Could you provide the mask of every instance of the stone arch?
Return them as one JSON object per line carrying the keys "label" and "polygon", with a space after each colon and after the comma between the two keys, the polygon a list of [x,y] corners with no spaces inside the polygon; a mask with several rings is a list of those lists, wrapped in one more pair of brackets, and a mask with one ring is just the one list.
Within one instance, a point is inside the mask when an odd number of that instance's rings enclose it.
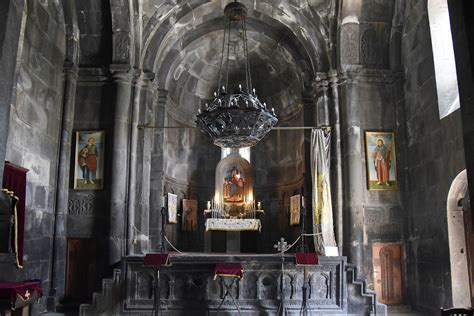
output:
{"label": "stone arch", "polygon": [[[199,106],[203,106],[215,89],[214,83],[218,74],[214,61],[220,56],[220,50],[215,48],[215,43],[221,41],[223,28],[225,24],[221,4],[213,1],[196,1],[192,0],[178,4],[159,7],[145,24],[143,31],[143,47],[138,68],[156,73],[156,79],[161,87],[170,91],[167,101],[167,113],[178,123],[190,126],[194,126],[194,116]],[[280,122],[293,120],[301,113],[302,107],[301,97],[305,86],[309,86],[310,82],[316,71],[327,71],[329,66],[328,44],[329,39],[322,20],[316,16],[309,18],[308,13],[292,12],[299,23],[292,23],[278,15],[267,12],[268,8],[249,6],[247,25],[249,33],[254,33],[258,38],[254,52],[250,49],[251,62],[255,60],[254,69],[260,80],[253,80],[259,96],[269,104],[275,104],[275,109],[279,115]],[[267,60],[262,58],[261,52],[266,50],[271,51],[272,58]],[[265,83],[269,81],[276,85],[284,81],[290,83],[276,87]],[[240,80],[239,73],[230,74],[237,77],[230,81]],[[300,23],[306,25],[305,32],[299,27]],[[276,73],[272,74],[272,69],[278,69]],[[249,35],[249,43],[253,37]]]}
{"label": "stone arch", "polygon": [[[469,194],[468,189],[467,174],[466,170],[461,171],[452,182],[448,195],[447,202],[447,213],[448,229],[449,247],[451,271],[452,300],[455,307],[472,307],[470,279],[469,245],[466,240],[467,233],[466,228],[471,225],[470,220]],[[468,231],[472,230],[468,228]]]}
{"label": "stone arch", "polygon": [[438,102],[439,115],[440,119],[444,118],[459,108],[460,106],[456,66],[450,20],[447,0],[428,0],[428,13],[433,54]]}

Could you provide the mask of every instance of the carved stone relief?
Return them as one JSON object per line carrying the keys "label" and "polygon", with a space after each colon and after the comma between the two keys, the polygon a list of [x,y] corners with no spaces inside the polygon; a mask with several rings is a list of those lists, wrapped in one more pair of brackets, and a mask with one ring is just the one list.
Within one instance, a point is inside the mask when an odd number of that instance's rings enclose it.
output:
{"label": "carved stone relief", "polygon": [[341,37],[340,41],[341,45],[341,63],[344,64],[354,64],[354,65],[359,63],[359,25],[356,23],[346,23],[341,28]]}
{"label": "carved stone relief", "polygon": [[[191,269],[188,264],[173,263],[172,267],[160,270],[160,294],[163,308],[193,309],[197,306],[206,306],[206,308],[217,308],[225,292],[225,288],[221,279],[213,280],[214,265],[194,265]],[[233,284],[230,290],[237,303],[244,308],[274,309],[278,307],[280,296],[279,290],[280,280],[280,264],[274,262],[270,264],[264,263],[244,265],[244,277]],[[326,310],[341,311],[342,290],[341,285],[343,267],[338,263],[326,263],[321,266],[307,268],[309,285],[307,296],[310,306],[320,306]],[[124,270],[127,270],[125,305],[127,310],[144,309],[152,308],[153,302],[153,270],[143,266],[143,261],[134,261],[125,264]],[[299,310],[301,306],[303,278],[303,269],[289,263],[284,272],[285,296],[286,304],[290,309]],[[232,301],[228,296],[223,305],[226,308],[234,308]]]}
{"label": "carved stone relief", "polygon": [[81,215],[86,216],[93,215],[94,213],[94,197],[96,197],[92,194],[79,194],[77,195],[72,195],[69,200],[68,203],[68,214],[71,215]]}

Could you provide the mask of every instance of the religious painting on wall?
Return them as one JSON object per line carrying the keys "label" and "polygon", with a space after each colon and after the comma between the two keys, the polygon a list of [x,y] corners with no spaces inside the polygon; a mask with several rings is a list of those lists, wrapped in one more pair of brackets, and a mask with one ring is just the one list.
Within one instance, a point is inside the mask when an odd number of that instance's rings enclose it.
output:
{"label": "religious painting on wall", "polygon": [[74,189],[87,189],[91,190],[102,189],[104,180],[103,178],[104,168],[104,149],[105,135],[104,131],[76,131],[76,143],[74,177]]}
{"label": "religious painting on wall", "polygon": [[175,224],[177,223],[177,196],[176,194],[168,193],[168,204],[167,202],[168,210],[168,223]]}
{"label": "religious painting on wall", "polygon": [[240,165],[234,164],[236,165],[230,165],[224,174],[223,195],[224,202],[229,203],[240,203],[244,202],[245,190],[244,191],[246,178]]}
{"label": "religious painting on wall", "polygon": [[185,231],[193,231],[197,230],[197,207],[198,205],[197,200],[183,199],[183,207],[182,226],[182,230]]}
{"label": "religious painting on wall", "polygon": [[300,223],[300,219],[301,199],[301,195],[295,195],[290,197],[290,225],[299,225]]}
{"label": "religious painting on wall", "polygon": [[369,190],[397,190],[398,186],[396,167],[396,163],[395,140],[393,132],[365,132],[365,139],[367,170],[367,185]]}

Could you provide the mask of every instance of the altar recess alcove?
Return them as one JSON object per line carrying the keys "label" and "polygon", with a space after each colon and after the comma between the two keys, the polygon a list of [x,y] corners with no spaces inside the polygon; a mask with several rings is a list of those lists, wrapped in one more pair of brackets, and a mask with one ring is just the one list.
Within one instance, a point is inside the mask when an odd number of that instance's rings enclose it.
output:
{"label": "altar recess alcove", "polygon": [[222,201],[229,211],[231,216],[234,216],[244,204],[253,201],[253,179],[252,168],[249,162],[236,153],[231,153],[230,155],[222,159],[218,164],[216,168],[215,189],[215,199]]}
{"label": "altar recess alcove", "polygon": [[[241,156],[238,149],[232,149],[219,162],[216,167],[215,176],[215,193],[212,205],[218,205],[229,218],[242,218],[243,214],[247,212],[249,208],[256,208],[258,203],[254,201],[253,185],[254,181],[252,167],[248,160]],[[213,252],[241,253],[242,252],[256,252],[256,247],[259,231],[248,231],[244,230],[234,231],[231,228],[222,230],[213,230],[206,232],[207,238],[207,244],[205,248]]]}

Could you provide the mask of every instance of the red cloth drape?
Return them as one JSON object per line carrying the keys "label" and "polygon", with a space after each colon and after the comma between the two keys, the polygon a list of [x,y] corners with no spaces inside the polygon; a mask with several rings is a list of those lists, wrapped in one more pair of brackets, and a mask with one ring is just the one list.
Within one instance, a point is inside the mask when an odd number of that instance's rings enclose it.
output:
{"label": "red cloth drape", "polygon": [[27,281],[23,282],[10,282],[0,283],[0,300],[10,300],[12,308],[14,309],[15,303],[18,295],[24,301],[29,300],[32,295],[36,292],[40,297],[42,294],[41,281]]}
{"label": "red cloth drape", "polygon": [[295,261],[297,265],[319,265],[319,257],[317,253],[295,253]]}
{"label": "red cloth drape", "polygon": [[214,279],[218,276],[230,276],[235,277],[242,278],[243,274],[242,264],[238,263],[216,263]]}
{"label": "red cloth drape", "polygon": [[147,266],[153,266],[157,267],[164,266],[170,266],[169,259],[169,253],[149,253],[151,254],[146,254],[144,258],[144,265]]}
{"label": "red cloth drape", "polygon": [[17,214],[15,214],[15,226],[14,247],[16,254],[17,267],[23,267],[24,238],[25,207],[26,187],[26,175],[29,170],[11,163],[5,161],[2,187],[11,191],[18,199],[16,207]]}

